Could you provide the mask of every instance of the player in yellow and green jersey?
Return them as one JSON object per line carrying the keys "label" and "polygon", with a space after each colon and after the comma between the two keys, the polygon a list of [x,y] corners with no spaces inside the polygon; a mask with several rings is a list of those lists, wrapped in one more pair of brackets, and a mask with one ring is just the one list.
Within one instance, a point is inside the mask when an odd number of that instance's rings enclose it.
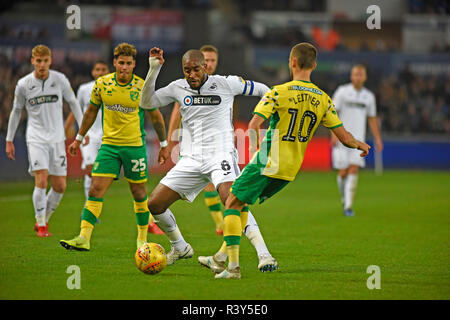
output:
{"label": "player in yellow and green jersey", "polygon": [[328,95],[310,81],[310,75],[316,66],[317,49],[309,43],[299,43],[292,48],[289,59],[289,67],[293,81],[273,87],[260,101],[254,110],[254,115],[249,124],[250,138],[250,152],[256,151],[258,144],[258,130],[264,121],[270,119],[270,126],[258,150],[231,188],[231,192],[226,202],[226,208],[224,212],[224,239],[226,243],[229,260],[228,268],[214,277],[219,278],[230,278],[239,279],[241,276],[239,264],[239,246],[242,229],[240,214],[243,207],[255,203],[259,197],[261,203],[278,192],[295,178],[301,166],[307,146],[317,128],[321,123],[332,131],[345,146],[362,150],[361,156],[366,156],[371,148],[363,142],[356,140],[343,126],[337,115],[332,101]]}
{"label": "player in yellow and green jersey", "polygon": [[[102,143],[92,169],[92,183],[88,195],[88,199],[83,210],[80,235],[71,240],[61,240],[60,244],[67,249],[86,251],[90,249],[90,240],[95,223],[102,211],[103,197],[113,181],[118,179],[122,167],[124,172],[124,177],[129,183],[130,189],[133,196],[138,229],[137,247],[147,242],[147,233],[150,215],[147,205],[146,183],[148,176],[144,124],[144,110],[140,108],[140,95],[144,80],[133,73],[136,61],[136,49],[131,44],[123,43],[114,48],[114,65],[116,72],[101,77],[96,80],[92,92],[89,106],[84,115],[83,120],[75,141],[69,147],[70,155],[76,155],[81,142],[96,118],[98,111],[102,109],[102,118],[103,132]],[[150,114],[151,120],[160,140],[163,141],[159,156],[160,164],[168,158],[165,124],[162,115],[157,109],[152,109]]]}

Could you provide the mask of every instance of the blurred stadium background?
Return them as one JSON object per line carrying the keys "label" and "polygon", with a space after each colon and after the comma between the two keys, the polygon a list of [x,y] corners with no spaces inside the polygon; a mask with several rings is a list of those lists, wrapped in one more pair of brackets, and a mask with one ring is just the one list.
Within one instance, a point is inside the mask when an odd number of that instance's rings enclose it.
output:
{"label": "blurred stadium background", "polygon": [[[90,73],[92,63],[98,59],[104,59],[112,65],[112,52],[115,45],[124,41],[134,44],[138,50],[136,74],[144,78],[148,65],[147,59],[149,47],[158,46],[165,50],[166,63],[157,83],[158,88],[181,76],[181,56],[187,49],[198,48],[204,44],[214,44],[220,51],[218,74],[235,74],[265,83],[270,86],[289,80],[287,61],[290,49],[296,43],[306,41],[314,43],[319,49],[318,68],[312,75],[312,81],[331,95],[338,85],[349,82],[349,72],[352,64],[362,62],[368,66],[368,80],[365,86],[376,94],[378,114],[385,145],[383,156],[383,168],[450,169],[450,4],[444,0],[363,0],[359,1],[343,0],[178,0],[68,1],[64,0],[24,1],[16,0],[1,3],[0,28],[0,181],[29,179],[24,136],[26,121],[25,111],[15,139],[17,161],[8,161],[5,152],[5,137],[16,84],[19,78],[32,71],[30,61],[31,47],[42,43],[51,47],[53,55],[53,68],[67,74],[75,93],[80,84],[91,80]],[[318,132],[308,151],[303,168],[315,170],[331,170],[331,155],[327,131],[323,127]],[[245,128],[257,99],[239,98],[236,112],[237,126]],[[76,3],[81,9],[81,29],[70,30],[66,27],[67,7]],[[368,5],[377,4],[381,11],[381,29],[368,30],[365,22],[371,14],[366,12]],[[151,124],[147,121],[148,142],[152,149],[152,170],[159,170],[155,160],[158,145]],[[79,159],[70,159],[69,176],[80,176]],[[168,123],[171,107],[161,109]],[[373,168],[375,163],[373,153],[368,160],[368,167]],[[70,109],[65,105],[66,115]]]}

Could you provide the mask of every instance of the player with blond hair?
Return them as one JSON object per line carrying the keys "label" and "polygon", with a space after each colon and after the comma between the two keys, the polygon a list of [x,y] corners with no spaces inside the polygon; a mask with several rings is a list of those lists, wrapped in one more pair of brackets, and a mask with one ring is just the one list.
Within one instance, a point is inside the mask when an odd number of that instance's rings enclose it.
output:
{"label": "player with blond hair", "polygon": [[[63,73],[50,69],[52,62],[51,50],[46,46],[41,44],[36,46],[32,49],[31,62],[35,70],[17,81],[15,92],[15,97],[9,120],[6,141],[6,151],[8,158],[15,160],[15,148],[13,140],[19,124],[22,111],[25,106],[27,113],[27,122],[26,139],[30,174],[34,176],[35,184],[32,197],[36,221],[34,228],[38,237],[47,237],[51,235],[48,230],[49,220],[61,201],[66,188],[67,162],[65,146],[65,134],[63,120],[63,99],[67,101],[79,126],[82,120],[82,112],[68,79]],[[50,188],[47,193],[47,185],[50,184]]]}

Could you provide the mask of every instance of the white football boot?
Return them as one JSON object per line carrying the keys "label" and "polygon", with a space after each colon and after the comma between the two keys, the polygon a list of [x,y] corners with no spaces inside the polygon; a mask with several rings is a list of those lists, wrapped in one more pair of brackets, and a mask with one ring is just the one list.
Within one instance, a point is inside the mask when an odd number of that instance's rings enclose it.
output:
{"label": "white football boot", "polygon": [[225,269],[224,271],[220,273],[215,275],[215,279],[241,279],[240,267],[237,267],[232,270]]}
{"label": "white football boot", "polygon": [[275,258],[274,258],[270,255],[262,255],[258,257],[259,259],[258,269],[262,272],[268,272],[266,271],[272,272],[278,269],[278,263]]}
{"label": "white football boot", "polygon": [[217,274],[223,272],[225,269],[225,262],[221,262],[214,259],[214,256],[199,256],[198,258],[198,262],[202,265],[208,268],[213,272]]}
{"label": "white football boot", "polygon": [[167,255],[167,265],[171,265],[175,263],[175,261],[179,260],[180,259],[186,259],[190,258],[194,255],[194,251],[190,244],[187,244],[186,248],[182,251],[177,251],[173,246]]}

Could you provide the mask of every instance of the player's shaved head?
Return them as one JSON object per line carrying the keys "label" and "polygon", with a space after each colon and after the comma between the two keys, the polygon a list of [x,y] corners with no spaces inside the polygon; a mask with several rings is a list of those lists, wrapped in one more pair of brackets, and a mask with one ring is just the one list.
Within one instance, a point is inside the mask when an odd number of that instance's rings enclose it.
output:
{"label": "player's shaved head", "polygon": [[200,87],[207,79],[205,59],[203,53],[199,50],[194,49],[186,51],[182,58],[182,64],[183,72],[187,81],[191,87],[195,89]]}
{"label": "player's shaved head", "polygon": [[189,50],[184,54],[182,58],[182,62],[183,64],[187,62],[188,61],[197,62],[201,64],[201,65],[205,64],[205,60],[202,51],[194,49],[190,49],[192,50]]}

